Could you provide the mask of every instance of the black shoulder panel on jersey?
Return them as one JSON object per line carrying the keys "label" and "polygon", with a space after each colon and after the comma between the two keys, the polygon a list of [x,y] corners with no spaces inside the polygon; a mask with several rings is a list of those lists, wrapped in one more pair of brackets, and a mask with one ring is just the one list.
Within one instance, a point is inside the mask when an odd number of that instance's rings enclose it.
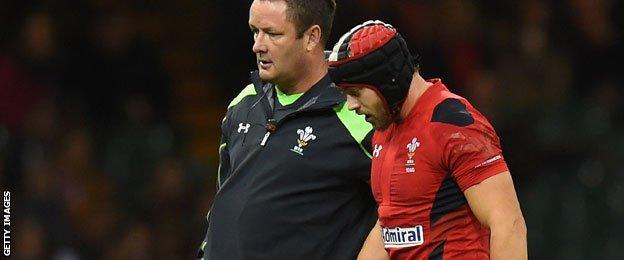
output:
{"label": "black shoulder panel on jersey", "polygon": [[467,110],[466,106],[460,100],[452,98],[447,98],[436,106],[433,112],[431,122],[438,122],[450,124],[457,126],[464,127],[470,125],[474,123],[474,119],[471,114]]}
{"label": "black shoulder panel on jersey", "polygon": [[445,240],[444,240],[432,251],[428,258],[428,260],[441,260],[443,259],[443,255],[445,243]]}
{"label": "black shoulder panel on jersey", "polygon": [[467,204],[466,198],[461,190],[458,185],[452,177],[451,174],[447,174],[446,178],[444,179],[437,192],[435,198],[430,214],[430,222],[432,226],[444,215],[453,211]]}

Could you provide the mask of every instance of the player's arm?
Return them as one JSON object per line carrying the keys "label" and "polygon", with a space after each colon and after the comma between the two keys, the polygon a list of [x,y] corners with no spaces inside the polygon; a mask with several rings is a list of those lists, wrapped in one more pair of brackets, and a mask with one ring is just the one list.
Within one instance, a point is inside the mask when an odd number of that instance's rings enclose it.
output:
{"label": "player's arm", "polygon": [[385,260],[389,259],[386,250],[385,252],[384,244],[382,238],[382,233],[379,221],[377,222],[370,232],[367,238],[364,243],[362,248],[357,258],[359,260]]}
{"label": "player's arm", "polygon": [[490,246],[490,258],[493,260],[506,259],[504,260],[523,259],[528,259],[527,246],[527,231],[526,226],[515,191],[510,173],[507,171],[488,178],[464,191],[465,196],[472,211],[480,222],[491,229]]}

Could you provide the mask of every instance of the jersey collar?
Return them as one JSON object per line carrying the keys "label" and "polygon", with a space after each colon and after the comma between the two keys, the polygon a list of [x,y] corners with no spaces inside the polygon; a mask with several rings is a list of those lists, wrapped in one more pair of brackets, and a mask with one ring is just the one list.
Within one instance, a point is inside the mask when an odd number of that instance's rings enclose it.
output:
{"label": "jersey collar", "polygon": [[447,90],[446,86],[443,84],[442,80],[438,78],[427,80],[427,82],[433,83],[420,97],[416,102],[408,114],[404,121],[406,121],[422,113],[429,104],[432,97],[433,96],[443,90]]}

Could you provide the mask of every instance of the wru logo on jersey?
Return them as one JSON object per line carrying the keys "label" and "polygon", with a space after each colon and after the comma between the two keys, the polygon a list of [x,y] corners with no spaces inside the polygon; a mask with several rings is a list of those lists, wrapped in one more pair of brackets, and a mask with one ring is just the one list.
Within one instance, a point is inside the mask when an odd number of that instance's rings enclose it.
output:
{"label": "wru logo on jersey", "polygon": [[316,136],[312,134],[313,131],[312,127],[308,126],[304,129],[306,130],[298,129],[297,131],[297,135],[298,133],[299,137],[297,141],[298,144],[291,149],[290,150],[298,154],[303,155],[303,147],[307,146],[309,141],[315,140]]}
{"label": "wru logo on jersey", "polygon": [[405,167],[407,173],[414,173],[415,171],[414,162],[413,157],[417,148],[420,147],[420,143],[417,138],[413,138],[411,142],[407,144],[406,148],[408,149],[408,154],[407,152],[408,158]]}
{"label": "wru logo on jersey", "polygon": [[424,236],[422,224],[414,227],[408,228],[403,228],[399,227],[393,228],[388,228],[384,227],[382,230],[382,233],[384,241],[384,246],[387,248],[399,248],[416,246],[424,244]]}
{"label": "wru logo on jersey", "polygon": [[241,133],[241,131],[244,131],[244,133],[248,133],[250,125],[249,123],[243,124],[244,123],[239,123],[238,131],[236,132]]}

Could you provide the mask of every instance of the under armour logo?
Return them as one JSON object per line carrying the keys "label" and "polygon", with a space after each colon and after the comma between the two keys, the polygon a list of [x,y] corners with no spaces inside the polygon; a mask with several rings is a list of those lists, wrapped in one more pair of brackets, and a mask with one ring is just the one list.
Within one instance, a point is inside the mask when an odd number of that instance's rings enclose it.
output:
{"label": "under armour logo", "polygon": [[383,148],[383,146],[378,144],[375,144],[373,154],[374,157],[378,157],[379,156],[381,151]]}
{"label": "under armour logo", "polygon": [[246,123],[244,126],[243,123],[239,123],[239,127],[237,132],[240,133],[242,132],[240,131],[244,131],[244,133],[248,133],[248,132],[250,125],[249,123]]}

